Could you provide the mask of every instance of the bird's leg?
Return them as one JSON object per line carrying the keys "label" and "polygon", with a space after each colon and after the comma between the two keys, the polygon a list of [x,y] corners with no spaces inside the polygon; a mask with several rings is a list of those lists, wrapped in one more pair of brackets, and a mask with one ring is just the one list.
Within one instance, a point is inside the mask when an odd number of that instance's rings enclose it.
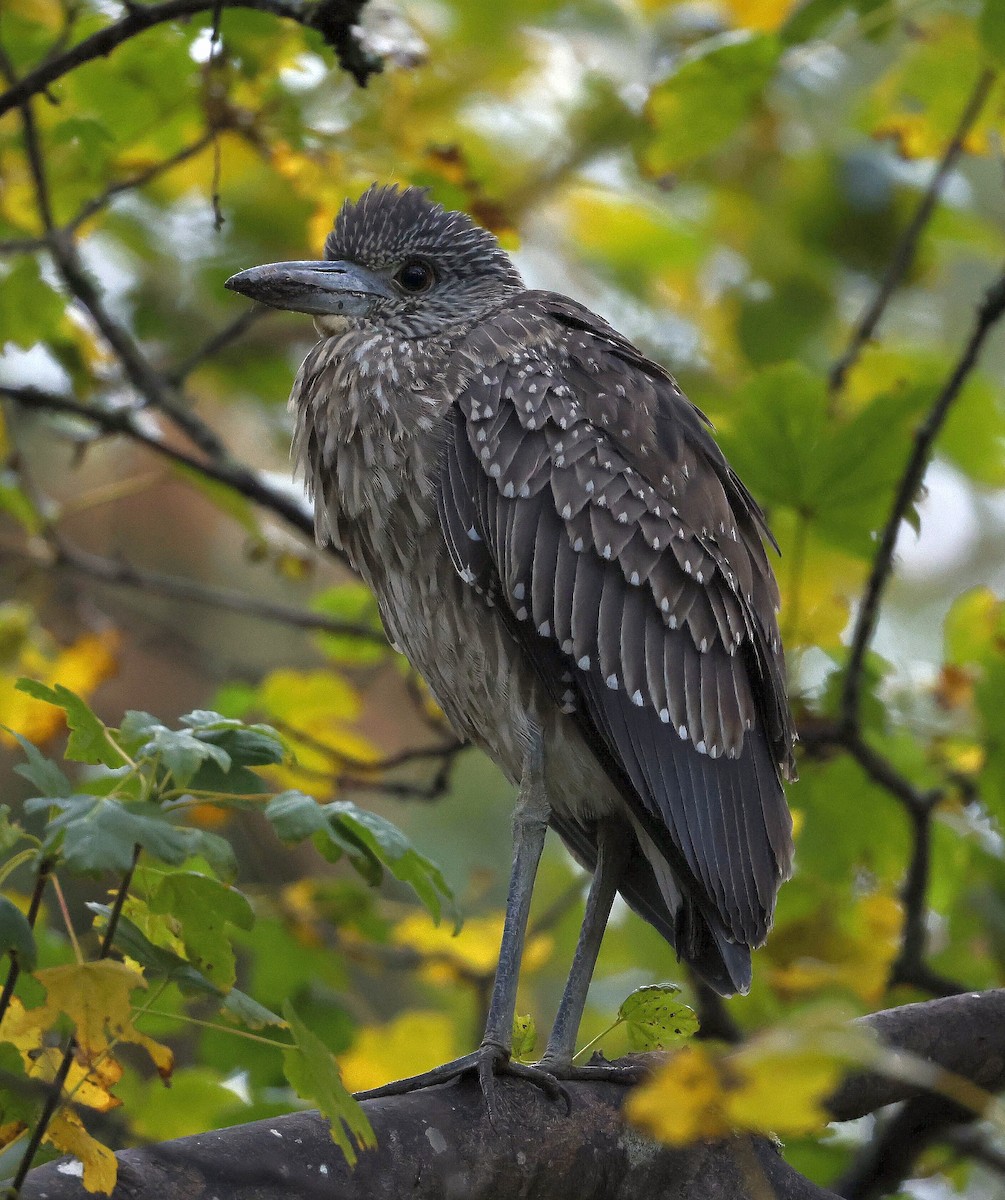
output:
{"label": "bird's leg", "polygon": [[494,1047],[507,1059],[510,1053],[520,964],[522,957],[534,883],[547,831],[550,809],[544,785],[543,750],[539,733],[535,732],[525,755],[520,790],[513,820],[513,864],[510,877],[502,939],[482,1047]]}
{"label": "bird's leg", "polygon": [[639,1077],[637,1069],[601,1064],[573,1066],[572,1059],[590,984],[614,899],[630,854],[631,840],[627,830],[619,820],[600,819],[597,832],[598,858],[588,896],[582,925],[572,965],[546,1049],[539,1066],[559,1078],[599,1078],[632,1083]]}
{"label": "bird's leg", "polygon": [[520,789],[514,815],[514,851],[499,958],[484,1036],[478,1051],[426,1072],[357,1094],[357,1100],[396,1094],[448,1081],[470,1070],[477,1070],[490,1115],[495,1115],[495,1073],[506,1073],[531,1080],[554,1097],[564,1097],[568,1107],[568,1096],[548,1068],[512,1062],[510,1058],[518,979],[535,877],[546,835],[550,813],[544,779],[543,745],[540,732],[534,727],[525,754]]}

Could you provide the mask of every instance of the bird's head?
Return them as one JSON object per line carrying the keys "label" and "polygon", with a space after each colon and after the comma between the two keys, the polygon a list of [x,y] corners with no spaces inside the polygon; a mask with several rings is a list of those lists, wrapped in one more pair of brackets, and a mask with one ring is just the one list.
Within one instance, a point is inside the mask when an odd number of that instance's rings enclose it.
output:
{"label": "bird's head", "polygon": [[312,314],[320,332],[335,335],[356,324],[390,326],[401,336],[423,336],[463,329],[523,286],[520,276],[494,237],[463,212],[451,211],[429,199],[424,189],[374,185],[357,202],[345,202],[325,243],[324,260],[283,262],[251,268],[228,279],[225,286],[270,306]]}

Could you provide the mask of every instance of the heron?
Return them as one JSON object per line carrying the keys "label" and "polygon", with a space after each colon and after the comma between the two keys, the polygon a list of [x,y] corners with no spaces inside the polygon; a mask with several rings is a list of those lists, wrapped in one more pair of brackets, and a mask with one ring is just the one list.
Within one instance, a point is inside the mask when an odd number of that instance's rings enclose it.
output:
{"label": "heron", "polygon": [[[765,547],[776,546],[761,510],[715,443],[709,423],[667,372],[594,312],[565,295],[528,288],[495,237],[463,212],[446,210],[420,188],[375,185],[340,209],[320,260],[265,264],[235,274],[225,286],[264,304],[312,315],[319,336],[293,383],[294,449],[314,501],[316,539],[341,551],[373,591],[388,636],[421,675],[456,733],[483,749],[518,790],[513,822],[513,860],[499,957],[484,1036],[473,1053],[377,1092],[436,1083],[475,1070],[491,1109],[496,1074],[513,1073],[547,1088],[603,1068],[573,1064],[575,1040],[615,894],[661,933],[684,962],[721,996],[749,990],[752,952],[768,935],[780,883],[791,873],[793,842],[782,782],[794,777],[793,730],[777,616],[780,594]],[[536,1065],[510,1058],[518,975],[538,863],[549,826],[592,876],[571,969],[544,1054]]]}

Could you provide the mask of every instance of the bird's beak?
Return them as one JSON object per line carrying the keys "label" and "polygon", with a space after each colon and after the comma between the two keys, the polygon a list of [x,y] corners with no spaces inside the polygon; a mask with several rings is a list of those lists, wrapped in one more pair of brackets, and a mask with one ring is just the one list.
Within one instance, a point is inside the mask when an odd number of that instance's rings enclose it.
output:
{"label": "bird's beak", "polygon": [[226,287],[269,306],[320,316],[366,316],[370,311],[378,298],[393,298],[395,294],[388,283],[378,275],[352,262],[322,260],[281,262],[254,267],[236,274],[225,282]]}

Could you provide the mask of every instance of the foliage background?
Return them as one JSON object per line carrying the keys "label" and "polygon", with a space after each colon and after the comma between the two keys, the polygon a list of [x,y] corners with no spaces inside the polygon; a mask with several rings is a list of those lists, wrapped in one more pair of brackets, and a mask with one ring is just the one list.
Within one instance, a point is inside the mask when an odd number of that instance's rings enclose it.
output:
{"label": "foliage background", "polygon": [[[60,712],[13,689],[22,674],[83,692],[112,726],[127,709],[147,709],[169,723],[193,707],[270,722],[288,737],[297,759],[271,769],[270,786],[356,800],[393,818],[446,871],[467,921],[459,937],[431,924],[405,887],[367,888],[345,864],[332,868],[308,845],[284,850],[260,814],[207,807],[196,818],[233,841],[258,922],[235,935],[239,986],[277,1013],[287,998],[338,1055],[348,1087],[363,1088],[466,1051],[478,1035],[490,982],[508,870],[509,790],[479,754],[459,753],[404,664],[382,645],[371,602],[338,562],[312,548],[304,496],[288,478],[288,385],[313,336],[306,318],[250,310],[221,284],[248,264],[317,254],[338,205],[374,180],[426,184],[444,204],[467,208],[512,248],[529,284],[575,293],[667,366],[714,422],[732,462],[768,510],[781,547],[782,620],[803,747],[800,784],[790,792],[798,830],[797,877],[783,889],[773,936],[756,958],[754,990],[719,1013],[695,996],[710,1025],[752,1031],[831,1003],[853,1012],[1002,981],[1005,935],[1002,546],[1005,539],[1003,341],[977,308],[1005,262],[1002,135],[1005,16],[996,0],[654,2],[647,0],[368,3],[338,56],[318,30],[326,5],[180,6],[185,19],[149,19],[106,58],[72,59],[90,37],[169,7],[98,0],[3,0],[0,63],[9,87],[65,57],[67,68],[26,109],[7,103],[0,118],[0,552],[0,721],[41,745],[59,748]],[[274,1050],[210,1029],[151,1016],[143,1030],[174,1045],[178,1063],[169,1092],[139,1064],[114,1090],[125,1103],[106,1140],[160,1139],[285,1109],[294,1103]],[[555,1006],[575,938],[584,879],[555,844],[544,861],[520,1006],[544,1025]],[[656,933],[620,910],[601,959],[582,1039],[600,1034],[632,987],[681,973]],[[925,484],[897,537],[898,571],[887,589],[882,531],[899,532],[895,499],[924,421],[942,399],[949,412]],[[882,1132],[868,1126],[788,1142],[789,1159],[819,1182],[834,1183]],[[992,1195],[986,1170],[942,1146],[917,1160],[905,1195]],[[38,936],[45,964],[74,961],[64,916],[47,900]],[[66,880],[67,908],[81,938],[111,881]],[[978,370],[966,370],[959,395],[946,388],[969,338],[990,332]],[[27,794],[8,740],[2,765],[7,803]],[[32,883],[26,867],[3,882],[22,907]],[[859,602],[867,589],[882,607],[876,638]],[[877,295],[881,303],[871,339],[859,322]],[[625,1048],[621,1030],[603,1044],[612,1057]]]}

